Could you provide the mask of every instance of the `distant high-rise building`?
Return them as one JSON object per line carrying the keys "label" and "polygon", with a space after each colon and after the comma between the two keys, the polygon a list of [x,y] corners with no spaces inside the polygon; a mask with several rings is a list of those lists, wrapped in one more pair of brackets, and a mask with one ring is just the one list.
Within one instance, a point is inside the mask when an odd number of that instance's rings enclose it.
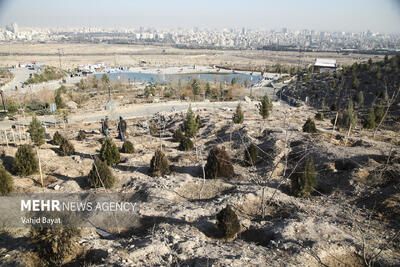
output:
{"label": "distant high-rise building", "polygon": [[245,35],[246,33],[246,28],[244,26],[242,29],[242,34]]}
{"label": "distant high-rise building", "polygon": [[312,35],[307,35],[307,40],[310,46],[312,45]]}
{"label": "distant high-rise building", "polygon": [[282,33],[287,33],[287,28],[282,28]]}
{"label": "distant high-rise building", "polygon": [[6,26],[6,30],[7,30],[13,33],[17,33],[18,31],[18,27],[17,22],[16,24],[15,22],[11,24]]}

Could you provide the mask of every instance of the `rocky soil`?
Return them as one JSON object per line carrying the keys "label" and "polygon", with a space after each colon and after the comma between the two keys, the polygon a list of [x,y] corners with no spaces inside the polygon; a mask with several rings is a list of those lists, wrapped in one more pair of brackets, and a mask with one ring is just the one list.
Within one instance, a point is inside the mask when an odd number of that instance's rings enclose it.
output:
{"label": "rocky soil", "polygon": [[[191,152],[178,151],[179,144],[172,141],[172,133],[182,122],[184,113],[160,113],[155,117],[166,126],[160,137],[151,136],[147,127],[149,118],[128,120],[128,138],[135,146],[136,154],[122,154],[122,162],[111,169],[117,178],[117,184],[109,191],[135,193],[139,209],[138,221],[129,229],[104,229],[112,233],[106,237],[96,228],[83,228],[79,243],[84,254],[77,253],[76,265],[101,266],[364,266],[366,260],[372,260],[378,266],[392,266],[400,264],[400,239],[399,235],[400,205],[400,150],[398,133],[381,130],[375,138],[369,130],[356,130],[346,139],[347,133],[332,132],[330,120],[316,121],[319,134],[302,133],[302,126],[308,117],[315,115],[316,111],[307,107],[291,107],[276,101],[270,118],[263,122],[258,114],[255,102],[242,103],[246,121],[241,125],[231,125],[233,110],[224,107],[198,110],[194,107],[195,113],[200,115],[204,124],[194,142],[197,149]],[[38,175],[23,177],[14,177],[16,192],[79,192],[93,190],[87,188],[87,176],[93,164],[92,156],[98,154],[101,144],[100,124],[76,124],[61,128],[47,128],[50,136],[57,130],[69,138],[77,151],[76,155],[65,157],[57,156],[57,147],[47,143],[39,151],[45,178],[45,188],[40,186]],[[37,256],[28,236],[29,229],[7,229],[0,236],[0,266],[29,266]],[[297,198],[290,193],[290,174],[306,157],[313,157],[318,173],[318,186],[310,198]],[[201,166],[213,145],[224,146],[233,160],[235,175],[230,179],[204,180]],[[242,230],[233,241],[224,239],[216,226],[216,214],[227,205],[231,205],[239,216]],[[171,163],[172,173],[163,177],[151,177],[147,175],[150,160],[156,148],[162,146]],[[255,167],[248,167],[243,164],[244,150],[251,141],[260,148],[260,161]],[[17,148],[2,146],[2,160],[9,169]],[[86,131],[87,139],[77,142],[76,137],[80,128]],[[117,138],[116,123],[112,122],[112,137]],[[123,143],[114,138],[119,148]]]}

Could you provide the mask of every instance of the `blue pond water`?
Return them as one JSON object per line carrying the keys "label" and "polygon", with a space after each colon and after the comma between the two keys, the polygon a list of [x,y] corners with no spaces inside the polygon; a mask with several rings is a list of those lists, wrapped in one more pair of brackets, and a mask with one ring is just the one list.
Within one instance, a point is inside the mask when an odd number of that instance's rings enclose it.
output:
{"label": "blue pond water", "polygon": [[[107,73],[107,74],[111,80],[118,80],[134,82],[154,82],[166,83],[172,81],[179,81],[177,80],[189,81],[192,79],[206,80],[212,82],[225,82],[230,83],[235,76],[240,84],[241,83],[248,79],[252,84],[259,82],[263,78],[259,75],[252,75],[239,73],[229,74],[155,74],[132,72],[118,72],[116,73]],[[95,74],[96,77],[100,79],[103,74]]]}

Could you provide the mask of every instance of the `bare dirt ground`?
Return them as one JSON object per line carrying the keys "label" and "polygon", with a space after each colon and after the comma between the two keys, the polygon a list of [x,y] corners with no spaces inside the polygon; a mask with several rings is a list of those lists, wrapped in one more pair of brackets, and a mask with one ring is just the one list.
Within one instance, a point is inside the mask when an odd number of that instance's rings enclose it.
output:
{"label": "bare dirt ground", "polygon": [[[122,162],[111,169],[117,178],[116,186],[110,191],[138,193],[140,224],[133,226],[131,234],[123,236],[116,234],[104,239],[92,228],[86,228],[78,242],[85,250],[96,249],[101,250],[104,260],[95,266],[327,266],[364,266],[363,255],[383,266],[392,266],[400,264],[400,242],[398,234],[399,206],[398,180],[400,167],[399,136],[392,132],[381,131],[378,138],[373,138],[371,132],[356,130],[346,142],[346,133],[332,132],[329,120],[317,122],[318,134],[303,133],[301,128],[307,118],[314,115],[316,111],[306,107],[295,108],[276,102],[270,118],[263,123],[258,114],[255,102],[242,103],[246,121],[241,125],[231,125],[233,110],[204,108],[194,111],[202,117],[204,125],[200,130],[195,142],[199,153],[178,151],[178,143],[171,141],[172,132],[182,123],[183,115],[179,112],[158,114],[166,123],[166,130],[162,138],[151,136],[143,123],[148,120],[139,118],[128,121],[128,140],[132,141],[136,150],[136,154],[122,154]],[[26,177],[14,177],[16,192],[80,192],[88,190],[86,186],[87,176],[93,162],[90,156],[99,153],[100,143],[99,123],[67,125],[67,129],[59,128],[48,128],[51,135],[57,130],[70,139],[78,155],[63,157],[57,156],[57,146],[45,143],[40,150],[46,187],[40,187],[38,175]],[[11,229],[0,240],[0,265],[15,264],[26,265],[34,252],[27,236],[28,229]],[[296,198],[290,192],[290,180],[287,176],[304,156],[312,156],[316,162],[319,184],[315,193],[310,198]],[[215,145],[224,146],[233,160],[235,176],[228,180],[221,179],[207,180],[199,195],[203,182],[200,157],[205,162],[209,151]],[[233,242],[222,239],[216,226],[216,214],[229,203],[238,214],[243,230]],[[161,144],[171,163],[172,174],[161,177],[151,177],[147,175],[150,160],[155,150]],[[252,141],[260,148],[260,162],[254,167],[247,167],[242,164],[245,147]],[[17,148],[2,146],[3,160],[7,168],[7,160],[14,156]],[[79,129],[84,129],[89,137],[83,141],[77,141],[76,137]],[[112,122],[112,135],[118,147],[123,144],[116,138],[116,124]],[[264,215],[261,209],[263,186],[265,206]]]}
{"label": "bare dirt ground", "polygon": [[278,63],[284,65],[298,65],[305,66],[314,62],[316,58],[336,58],[339,65],[348,65],[358,61],[364,61],[370,58],[376,59],[378,56],[363,55],[359,54],[344,55],[337,53],[315,53],[309,52],[305,53],[251,50],[212,50],[180,49],[169,47],[129,45],[85,44],[37,44],[12,43],[8,44],[0,44],[0,66],[7,66],[16,65],[20,62],[27,62],[35,60],[45,64],[59,67],[60,63],[59,53],[59,49],[62,49],[61,63],[63,68],[71,68],[86,64],[92,64],[96,62],[104,62],[108,65],[137,66],[141,60],[146,61],[148,66],[168,66],[203,65],[208,66],[217,65],[244,66],[252,67],[259,66],[273,65]]}

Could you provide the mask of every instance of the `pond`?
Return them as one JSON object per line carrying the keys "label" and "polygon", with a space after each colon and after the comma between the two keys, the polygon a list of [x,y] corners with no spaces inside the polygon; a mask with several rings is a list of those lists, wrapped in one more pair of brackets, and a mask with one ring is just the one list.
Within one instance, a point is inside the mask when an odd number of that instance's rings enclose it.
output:
{"label": "pond", "polygon": [[[173,81],[177,81],[181,80],[185,81],[189,81],[193,79],[204,80],[211,82],[224,82],[231,83],[232,79],[236,78],[238,83],[243,83],[247,80],[253,84],[259,82],[263,78],[259,75],[253,75],[241,73],[201,73],[179,74],[153,74],[149,73],[129,72],[119,72],[115,73],[107,73],[107,74],[111,80],[120,80],[128,82],[152,82],[167,83]],[[102,74],[94,74],[99,80],[104,75]]]}

